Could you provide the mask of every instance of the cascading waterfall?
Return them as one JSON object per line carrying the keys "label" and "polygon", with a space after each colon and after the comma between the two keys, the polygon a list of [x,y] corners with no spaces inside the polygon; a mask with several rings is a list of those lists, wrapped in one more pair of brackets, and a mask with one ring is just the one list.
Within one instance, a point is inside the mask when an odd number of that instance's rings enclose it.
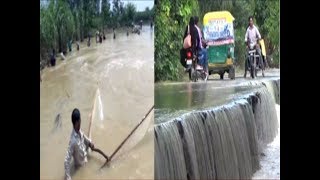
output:
{"label": "cascading waterfall", "polygon": [[161,179],[172,179],[173,176],[176,179],[187,179],[186,166],[185,160],[183,154],[184,153],[182,144],[178,129],[175,122],[174,123],[168,122],[170,123],[164,123],[160,126],[155,126],[155,134],[157,141],[155,139],[155,144],[156,146],[155,151],[157,155],[155,161],[160,163],[156,165],[155,177]]}
{"label": "cascading waterfall", "polygon": [[266,86],[269,92],[270,94],[271,92],[271,94],[274,99],[276,103],[280,105],[280,79],[272,81],[266,81],[261,83],[265,86]]}
{"label": "cascading waterfall", "polygon": [[254,173],[260,168],[259,161],[259,157],[264,145],[271,142],[277,134],[278,127],[277,118],[275,107],[275,100],[266,87],[261,85],[254,92],[242,96],[233,102],[224,106],[216,107],[212,109],[185,114],[178,118],[155,126],[155,179],[250,179]]}
{"label": "cascading waterfall", "polygon": [[262,88],[254,95],[256,96],[252,96],[252,102],[253,110],[257,126],[258,138],[262,143],[268,143],[272,142],[278,131],[278,125],[276,111],[274,104],[275,104],[274,100],[269,96],[265,96],[269,93],[266,88]]}
{"label": "cascading waterfall", "polygon": [[259,161],[258,141],[257,130],[256,124],[254,121],[254,115],[251,107],[248,102],[244,100],[240,105],[246,125],[247,129],[247,135],[249,143],[250,153],[250,157],[252,168],[252,173],[259,169],[260,168]]}
{"label": "cascading waterfall", "polygon": [[276,103],[280,105],[280,79],[275,79],[273,80],[260,81],[256,81],[246,82],[239,85],[244,86],[260,86],[262,85],[266,87],[268,91],[271,95],[275,102]]}

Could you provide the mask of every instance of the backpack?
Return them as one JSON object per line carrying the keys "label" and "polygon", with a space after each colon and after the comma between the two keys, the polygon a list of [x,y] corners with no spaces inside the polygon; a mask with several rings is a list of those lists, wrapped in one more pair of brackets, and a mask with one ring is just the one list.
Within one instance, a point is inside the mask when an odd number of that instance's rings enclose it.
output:
{"label": "backpack", "polygon": [[191,47],[191,38],[189,24],[188,27],[188,33],[184,40],[183,44],[183,48],[186,49]]}

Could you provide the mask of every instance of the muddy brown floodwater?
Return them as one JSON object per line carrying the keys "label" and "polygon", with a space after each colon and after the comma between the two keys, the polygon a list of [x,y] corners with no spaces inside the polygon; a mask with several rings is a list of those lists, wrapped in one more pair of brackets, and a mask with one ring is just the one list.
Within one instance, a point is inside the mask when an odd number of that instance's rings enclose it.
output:
{"label": "muddy brown floodwater", "polygon": [[[44,69],[40,86],[40,179],[64,179],[64,160],[72,129],[71,113],[74,108],[78,108],[81,113],[81,128],[85,134],[88,134],[89,126],[89,114],[93,114],[91,137],[96,147],[110,156],[118,146],[141,120],[154,103],[154,31],[148,26],[144,26],[141,35],[133,34],[117,34],[117,38],[113,39],[112,34],[108,34],[105,41],[101,44],[96,44],[93,40],[91,47],[83,47],[79,52],[73,51],[64,61],[58,62],[55,67]],[[88,164],[76,171],[72,177],[74,179],[154,179],[154,158],[153,127],[154,112],[152,111],[141,126],[115,156],[109,165],[100,170],[101,166],[106,162],[102,155],[93,152],[89,153]],[[92,113],[92,106],[96,103],[96,110]]]}

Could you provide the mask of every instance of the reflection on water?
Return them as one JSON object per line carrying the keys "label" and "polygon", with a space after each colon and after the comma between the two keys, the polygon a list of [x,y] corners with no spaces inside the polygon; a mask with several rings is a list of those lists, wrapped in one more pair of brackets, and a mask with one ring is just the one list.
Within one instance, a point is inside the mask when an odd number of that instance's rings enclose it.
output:
{"label": "reflection on water", "polygon": [[[40,179],[64,179],[64,159],[72,128],[71,113],[74,108],[78,108],[81,113],[81,128],[86,135],[89,130],[89,115],[92,111],[93,102],[98,104],[93,116],[91,131],[91,136],[95,146],[110,155],[138,123],[154,103],[154,57],[153,31],[150,33],[150,27],[144,27],[141,35],[132,34],[128,35],[118,33],[116,39],[112,39],[112,34],[108,34],[105,41],[101,44],[92,43],[91,47],[81,48],[79,52],[73,51],[67,59],[58,63],[55,67],[44,69],[40,86]],[[73,179],[79,179],[138,178],[144,178],[153,179],[154,170],[153,165],[153,114],[152,112],[145,122],[122,149],[117,154],[109,166],[99,170],[105,161],[103,157],[96,153],[90,153],[89,162],[75,173]],[[95,99],[98,88],[99,94]]]}
{"label": "reflection on water", "polygon": [[[155,114],[155,123],[159,123],[170,120],[187,112],[204,109],[210,108],[228,103],[238,97],[242,94],[250,92],[253,90],[253,86],[217,86],[217,84],[209,83],[177,83],[179,84],[157,85],[155,88],[155,105],[156,109]],[[254,88],[258,88],[258,86]]]}

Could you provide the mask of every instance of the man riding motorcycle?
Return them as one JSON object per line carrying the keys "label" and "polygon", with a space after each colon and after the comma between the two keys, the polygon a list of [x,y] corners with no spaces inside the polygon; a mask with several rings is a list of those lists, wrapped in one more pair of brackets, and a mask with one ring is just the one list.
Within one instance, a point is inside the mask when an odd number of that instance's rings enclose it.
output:
{"label": "man riding motorcycle", "polygon": [[[260,57],[261,57],[261,50],[258,42],[261,38],[261,36],[259,31],[255,25],[253,23],[253,18],[251,15],[249,18],[249,26],[246,31],[245,38],[245,43],[247,47],[247,50],[250,50],[253,46],[253,49],[256,49],[257,52]],[[250,47],[251,45],[252,47]]]}
{"label": "man riding motorcycle", "polygon": [[[246,78],[247,69],[251,69],[249,67],[249,60],[250,57],[249,52],[253,50],[257,51],[254,53],[259,57],[257,63],[255,60],[256,64],[252,66],[255,67],[260,67],[258,68],[262,70],[262,75],[264,78],[264,68],[265,64],[264,59],[262,55],[261,49],[260,47],[259,40],[261,40],[261,36],[259,31],[256,26],[254,26],[253,22],[253,18],[251,15],[249,18],[249,25],[246,32],[245,37],[245,41],[247,49],[246,65],[245,70],[244,78]],[[252,78],[254,78],[254,76],[257,76],[257,71],[254,67],[254,69],[251,73]]]}

